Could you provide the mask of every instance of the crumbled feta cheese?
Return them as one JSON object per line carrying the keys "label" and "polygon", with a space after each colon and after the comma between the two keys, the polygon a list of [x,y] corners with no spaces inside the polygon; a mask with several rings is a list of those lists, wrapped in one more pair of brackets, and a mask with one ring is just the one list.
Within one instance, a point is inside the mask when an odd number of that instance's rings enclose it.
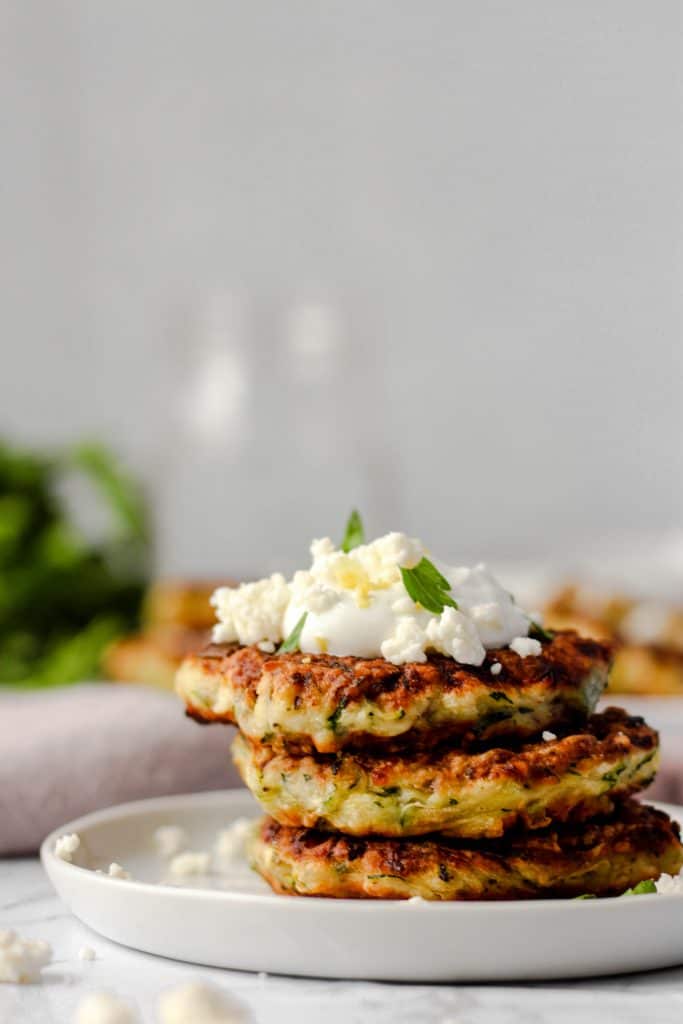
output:
{"label": "crumbled feta cheese", "polygon": [[88,946],[84,946],[79,949],[78,958],[82,961],[94,961],[96,958],[96,952],[92,947]]}
{"label": "crumbled feta cheese", "polygon": [[231,826],[218,832],[214,846],[214,851],[218,859],[225,863],[233,862],[246,856],[246,846],[254,830],[254,821],[246,818],[240,818],[235,820]]}
{"label": "crumbled feta cheese", "polygon": [[257,644],[264,641],[275,644],[283,639],[282,632],[283,617],[290,599],[290,588],[284,577],[277,572],[270,577],[256,582],[242,584],[236,588],[222,587],[215,592],[211,600],[219,620],[213,631],[213,641],[219,643],[238,642],[245,645]]}
{"label": "crumbled feta cheese", "polygon": [[668,895],[674,894],[679,895],[683,895],[683,876],[679,875],[673,876],[663,873],[655,883],[657,893]]}
{"label": "crumbled feta cheese", "polygon": [[551,731],[545,730],[542,734],[543,741],[548,742],[552,741],[557,740],[557,735]]}
{"label": "crumbled feta cheese", "polygon": [[208,852],[199,852],[187,851],[174,857],[170,862],[169,869],[172,874],[178,877],[184,877],[194,875],[202,875],[208,873],[210,861],[210,856]]}
{"label": "crumbled feta cheese", "polygon": [[447,606],[439,617],[431,617],[427,625],[426,633],[429,646],[435,650],[451,657],[462,664],[481,665],[485,658],[485,649],[481,642],[476,626],[473,621],[460,611]]}
{"label": "crumbled feta cheese", "polygon": [[56,857],[66,862],[71,863],[74,855],[81,845],[80,835],[75,834],[66,834],[57,838],[55,844],[54,853]]}
{"label": "crumbled feta cheese", "polygon": [[393,633],[381,643],[380,650],[382,657],[391,662],[397,664],[409,662],[426,662],[425,644],[426,640],[425,632],[414,619],[405,617],[398,620]]}
{"label": "crumbled feta cheese", "polygon": [[169,859],[179,853],[188,843],[188,837],[186,832],[182,827],[175,825],[167,825],[165,826],[159,826],[154,833],[154,840],[157,851],[162,858]]}
{"label": "crumbled feta cheese", "polygon": [[52,960],[52,950],[49,944],[43,940],[23,939],[16,932],[9,930],[0,931],[0,982],[21,983],[32,983],[39,979],[41,970]]}
{"label": "crumbled feta cheese", "polygon": [[74,1024],[136,1024],[138,1017],[128,1004],[107,992],[91,993],[81,1001],[78,1007]]}
{"label": "crumbled feta cheese", "polygon": [[502,666],[500,662],[493,662],[490,667],[490,671],[493,676],[496,676],[500,674],[502,670]]}
{"label": "crumbled feta cheese", "polygon": [[418,895],[411,897],[406,901],[409,904],[420,906],[427,906],[430,901],[426,900],[422,897]]}
{"label": "crumbled feta cheese", "polygon": [[246,1024],[248,1017],[247,1012],[226,993],[214,985],[200,982],[187,984],[164,993],[159,997],[158,1010],[160,1024]]}
{"label": "crumbled feta cheese", "polygon": [[532,638],[519,636],[512,640],[509,645],[510,649],[523,658],[530,656],[537,656],[541,654],[542,648],[540,641]]}
{"label": "crumbled feta cheese", "polygon": [[110,864],[108,871],[108,877],[115,878],[113,879],[127,880],[131,879],[131,874],[123,868],[120,864],[114,862]]}
{"label": "crumbled feta cheese", "polygon": [[432,563],[447,581],[457,608],[448,606],[435,614],[415,602],[407,592],[401,570],[413,568],[428,556],[422,543],[401,533],[391,533],[346,552],[338,549],[328,537],[312,542],[310,569],[297,571],[289,583],[280,574],[235,588],[221,587],[212,598],[219,619],[213,634],[215,641],[254,644],[269,654],[299,625],[299,649],[305,654],[349,655],[364,658],[382,657],[396,664],[425,661],[430,651],[441,653],[464,664],[482,665],[486,651],[526,637],[531,620],[482,563],[471,568]]}

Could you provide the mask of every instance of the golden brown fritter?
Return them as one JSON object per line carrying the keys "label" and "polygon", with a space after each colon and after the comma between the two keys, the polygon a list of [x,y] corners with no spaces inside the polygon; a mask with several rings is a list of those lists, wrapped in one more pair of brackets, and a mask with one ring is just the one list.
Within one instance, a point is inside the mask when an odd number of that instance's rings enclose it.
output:
{"label": "golden brown fritter", "polygon": [[629,618],[638,608],[638,602],[621,594],[602,595],[574,586],[567,586],[555,595],[546,608],[546,620],[553,627],[578,629],[584,635],[607,641],[615,645],[616,652],[608,686],[610,692],[650,695],[683,695],[683,609],[672,605],[663,611],[658,611],[659,627],[651,642],[636,641],[629,629]]}
{"label": "golden brown fritter", "polygon": [[103,658],[103,670],[106,678],[120,682],[142,683],[172,690],[178,668],[185,656],[204,647],[208,638],[207,631],[169,624],[149,627],[140,633],[122,637],[107,648]]}
{"label": "golden brown fritter", "polygon": [[337,830],[350,835],[413,836],[436,832],[468,838],[496,837],[519,825],[538,830],[554,821],[579,820],[611,811],[614,799],[632,794],[650,784],[658,764],[658,737],[655,730],[618,708],[592,716],[585,732],[546,741],[539,740],[515,750],[498,747],[479,753],[466,753],[449,747],[430,752],[377,755],[347,752],[337,755],[294,755],[236,737],[233,755],[245,783],[267,812],[283,825]]}
{"label": "golden brown fritter", "polygon": [[419,897],[428,900],[495,900],[592,895],[616,895],[643,880],[665,873],[677,874],[683,862],[678,826],[665,813],[629,800],[610,818],[526,834],[517,832],[503,840],[476,844],[434,836],[427,839],[361,839],[278,825],[272,818],[266,818],[252,847],[253,865],[277,893],[342,898],[400,899]]}
{"label": "golden brown fritter", "polygon": [[180,625],[190,629],[209,630],[215,623],[215,612],[210,603],[211,596],[220,583],[213,581],[185,580],[160,580],[150,586],[145,597],[143,615],[145,625],[163,625],[167,624]]}
{"label": "golden brown fritter", "polygon": [[[540,655],[523,658],[507,648],[489,651],[482,667],[470,667],[436,654],[427,661],[396,666],[384,660],[296,653],[279,655],[266,654],[254,647],[213,646],[185,660],[177,676],[176,689],[186,704],[188,714],[201,721],[234,722],[248,738],[296,751],[336,752],[340,750],[381,747],[385,749],[426,746],[446,737],[470,744],[511,736],[524,738],[572,722],[582,724],[593,710],[606,684],[611,656],[610,646],[566,631],[545,642]],[[502,665],[498,676],[491,673],[492,664]]]}

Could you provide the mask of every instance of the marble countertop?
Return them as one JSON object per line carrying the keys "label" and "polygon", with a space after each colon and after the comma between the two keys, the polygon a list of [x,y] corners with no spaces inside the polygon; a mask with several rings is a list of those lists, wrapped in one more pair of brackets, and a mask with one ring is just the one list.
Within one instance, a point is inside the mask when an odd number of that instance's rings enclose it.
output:
{"label": "marble countertop", "polygon": [[[0,860],[0,929],[10,928],[27,937],[47,939],[53,947],[54,963],[44,971],[42,983],[31,985],[0,984],[0,1024],[72,1024],[79,1000],[89,991],[111,990],[135,1003],[145,1024],[154,1024],[156,997],[161,990],[195,979],[213,980],[246,1006],[257,1024],[357,1024],[547,1024],[679,1024],[683,1019],[683,968],[614,978],[583,981],[503,985],[412,985],[296,979],[217,970],[183,964],[128,950],[94,934],[76,920],[60,902],[36,859]],[[77,953],[84,944],[92,947],[98,956],[94,962],[82,962]],[[645,935],[633,941],[648,941]]]}

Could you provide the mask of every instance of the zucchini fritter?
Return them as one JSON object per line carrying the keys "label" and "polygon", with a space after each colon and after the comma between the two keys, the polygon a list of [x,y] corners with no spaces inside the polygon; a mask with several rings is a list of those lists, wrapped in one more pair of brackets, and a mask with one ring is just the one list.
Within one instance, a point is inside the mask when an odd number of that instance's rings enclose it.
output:
{"label": "zucchini fritter", "polygon": [[[650,695],[679,695],[683,693],[683,607],[657,602],[641,602],[620,593],[606,594],[573,585],[564,588],[548,603],[545,613],[549,625],[562,629],[578,629],[584,635],[607,641],[615,646],[616,654],[608,685],[609,692]],[[646,615],[647,634],[634,628],[633,618],[644,611]],[[654,611],[654,621],[649,621],[652,615],[651,606]]]}
{"label": "zucchini fritter", "polygon": [[[486,662],[480,667],[467,666],[442,656],[431,656],[427,662],[396,666],[384,660],[295,653],[278,655],[266,654],[254,647],[214,646],[186,658],[178,674],[176,688],[186,704],[188,714],[200,720],[234,722],[248,738],[293,751],[330,753],[346,749],[426,747],[447,736],[465,743],[481,743],[505,737],[523,738],[570,723],[582,724],[593,711],[606,684],[611,656],[610,646],[566,631],[544,643],[541,655],[523,658],[507,648],[487,652]],[[492,664],[502,665],[498,675],[491,674]]]}
{"label": "zucchini fritter", "polygon": [[475,845],[436,836],[420,840],[373,839],[367,840],[283,826],[266,817],[252,848],[253,865],[277,893],[344,898],[405,899],[416,896],[428,900],[494,900],[592,895],[616,895],[643,880],[665,873],[677,874],[683,863],[678,827],[662,811],[628,800],[612,818],[525,834],[517,833],[507,839]]}
{"label": "zucchini fritter", "polygon": [[496,837],[520,824],[529,829],[543,828],[553,821],[579,820],[612,811],[614,798],[630,795],[645,787],[655,775],[658,758],[658,735],[639,718],[629,717],[622,709],[612,708],[591,718],[586,731],[552,740],[531,742],[515,750],[498,747],[479,753],[466,753],[450,748],[421,753],[376,755],[348,752],[338,755],[293,755],[262,744],[252,744],[238,735],[232,752],[244,782],[269,814],[283,825],[336,830],[355,836],[416,836],[435,832],[469,838]]}

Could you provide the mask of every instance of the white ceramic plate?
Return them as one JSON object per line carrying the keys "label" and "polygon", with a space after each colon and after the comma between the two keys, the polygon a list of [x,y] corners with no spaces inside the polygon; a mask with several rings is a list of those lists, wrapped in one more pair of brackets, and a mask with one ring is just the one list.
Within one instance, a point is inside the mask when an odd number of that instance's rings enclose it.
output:
{"label": "white ceramic plate", "polygon": [[[360,901],[276,896],[244,863],[226,874],[196,880],[196,887],[160,885],[165,865],[155,850],[153,835],[159,824],[179,824],[189,832],[193,850],[209,849],[218,831],[240,816],[257,816],[260,811],[249,794],[238,790],[146,800],[104,810],[68,823],[45,839],[41,851],[43,864],[60,897],[79,919],[99,933],[126,946],[180,960],[227,968],[307,976],[415,981],[490,981],[575,977],[667,967],[683,963],[683,896],[648,895],[616,899],[414,904],[403,901]],[[111,861],[118,861],[133,874],[134,881],[115,880],[55,858],[53,851],[57,835],[77,831],[90,852],[92,866],[106,869]],[[683,820],[683,807],[660,805],[678,820]]]}

